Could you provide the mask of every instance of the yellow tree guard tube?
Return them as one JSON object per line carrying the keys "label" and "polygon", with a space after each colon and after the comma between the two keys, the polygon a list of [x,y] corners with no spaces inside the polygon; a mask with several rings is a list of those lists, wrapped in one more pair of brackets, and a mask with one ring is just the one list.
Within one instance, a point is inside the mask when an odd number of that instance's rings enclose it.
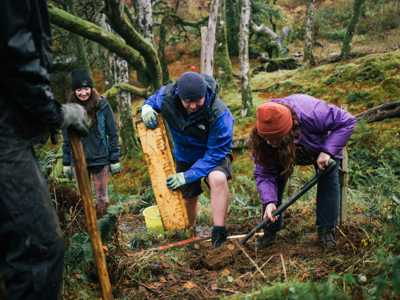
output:
{"label": "yellow tree guard tube", "polygon": [[142,121],[136,122],[137,130],[150,176],[151,181],[155,197],[160,213],[163,224],[165,230],[172,231],[182,230],[188,228],[189,224],[188,217],[183,197],[180,191],[172,191],[167,188],[166,183],[167,177],[176,173],[175,164],[171,153],[171,149],[166,129],[161,118],[158,118],[158,127],[154,129],[147,129]]}

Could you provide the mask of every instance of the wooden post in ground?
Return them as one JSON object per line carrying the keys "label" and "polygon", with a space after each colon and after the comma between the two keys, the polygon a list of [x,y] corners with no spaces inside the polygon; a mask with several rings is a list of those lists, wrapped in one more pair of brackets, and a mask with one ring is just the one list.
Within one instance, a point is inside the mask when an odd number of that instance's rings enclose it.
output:
{"label": "wooden post in ground", "polygon": [[188,228],[189,222],[186,208],[183,197],[180,191],[170,191],[166,185],[166,181],[167,177],[176,173],[175,164],[172,155],[167,133],[162,119],[158,117],[158,126],[154,129],[147,129],[144,124],[140,121],[136,123],[137,127],[137,131],[141,142],[145,160],[148,167],[150,177],[155,197],[160,213],[164,228],[169,231],[176,231]]}
{"label": "wooden post in ground", "polygon": [[76,176],[80,193],[84,207],[87,230],[90,237],[93,251],[97,267],[98,275],[101,287],[102,296],[103,300],[111,300],[113,299],[111,286],[107,269],[103,247],[97,225],[96,211],[94,205],[94,203],[92,199],[91,186],[87,170],[86,161],[82,144],[78,135],[70,129],[69,131],[69,137],[74,161]]}

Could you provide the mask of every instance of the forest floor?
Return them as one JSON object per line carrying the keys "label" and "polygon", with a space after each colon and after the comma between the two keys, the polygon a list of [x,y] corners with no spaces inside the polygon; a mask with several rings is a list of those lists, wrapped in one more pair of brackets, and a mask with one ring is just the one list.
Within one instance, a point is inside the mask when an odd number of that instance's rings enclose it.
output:
{"label": "forest floor", "polygon": [[[287,282],[293,280],[302,282],[310,280],[315,281],[326,279],[333,273],[340,274],[348,272],[357,272],[371,254],[369,226],[380,226],[376,221],[365,218],[361,208],[358,213],[351,211],[351,220],[338,227],[338,246],[334,251],[324,251],[318,244],[315,229],[312,223],[314,218],[314,207],[303,202],[291,209],[285,216],[285,226],[274,245],[264,250],[257,250],[253,238],[242,250],[231,255],[224,255],[227,261],[211,269],[206,259],[214,254],[209,242],[202,242],[182,248],[163,251],[143,249],[132,251],[130,245],[139,228],[144,228],[142,215],[125,215],[120,217],[118,245],[112,253],[113,261],[117,260],[119,264],[110,267],[116,297],[131,299],[217,299],[222,297],[251,291],[267,283]],[[233,224],[228,227],[230,233],[246,233],[259,221],[254,219],[242,224]],[[153,243],[149,249],[157,248],[158,243]]]}
{"label": "forest floor", "polygon": [[[254,237],[242,250],[227,258],[226,263],[217,268],[209,269],[206,259],[211,247],[210,242],[200,242],[184,247],[158,251],[157,246],[184,239],[189,235],[169,236],[163,237],[147,234],[141,210],[146,205],[150,205],[151,193],[149,178],[142,160],[139,158],[123,162],[124,172],[112,179],[111,199],[115,203],[121,202],[124,208],[118,216],[113,236],[106,244],[106,254],[115,299],[218,299],[256,290],[263,286],[286,282],[322,282],[334,275],[354,274],[362,282],[376,275],[376,250],[381,246],[378,237],[382,235],[389,212],[393,204],[389,198],[385,198],[386,211],[376,211],[373,205],[382,197],[380,189],[359,191],[352,185],[349,190],[349,202],[346,209],[347,217],[337,231],[338,246],[334,251],[325,251],[318,245],[315,227],[315,192],[308,193],[288,210],[285,216],[285,227],[280,232],[275,244],[264,250],[256,250]],[[297,92],[305,92],[339,105],[347,104],[351,112],[355,113],[383,102],[395,99],[400,94],[400,51],[374,54],[340,63],[323,65],[315,68],[256,74],[252,80],[255,106],[269,98]],[[235,176],[230,185],[232,200],[227,222],[229,234],[245,234],[260,221],[259,206],[252,176],[252,169],[249,154],[243,149],[235,154],[234,172]],[[85,268],[68,269],[64,292],[64,299],[92,299],[100,297],[93,262],[79,259],[86,263]],[[363,154],[357,147],[376,153],[377,157],[382,156],[383,151],[376,149],[376,145],[385,145],[394,149],[398,148],[400,131],[398,123],[391,121],[378,124],[357,138],[362,139],[362,144],[355,140],[353,150]],[[254,117],[240,118],[240,94],[236,88],[221,92],[224,98],[236,118],[235,138],[245,137],[254,123]],[[75,199],[71,205],[60,210],[69,211],[69,220],[60,218],[62,223],[69,223],[64,230],[69,237],[83,227],[82,209]],[[209,232],[210,210],[207,191],[201,202],[198,223],[205,233]],[[170,66],[172,79],[195,65],[198,59],[184,56]],[[310,169],[296,170],[295,179],[289,185],[288,195],[294,192],[311,176]],[[362,299],[359,289],[347,286],[343,280],[341,288],[354,299]],[[383,51],[377,47],[367,48],[371,52],[387,52],[392,46],[387,46]],[[364,45],[362,41],[356,41],[354,46],[362,52]],[[389,178],[383,178],[390,188],[396,189],[395,184],[391,184]],[[57,197],[75,198],[63,191]],[[398,49],[400,41],[390,41]]]}

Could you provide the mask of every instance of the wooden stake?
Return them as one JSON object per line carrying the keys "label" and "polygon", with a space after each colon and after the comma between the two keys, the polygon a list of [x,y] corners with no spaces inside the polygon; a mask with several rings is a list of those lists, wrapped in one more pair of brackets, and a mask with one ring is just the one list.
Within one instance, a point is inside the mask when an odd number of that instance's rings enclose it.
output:
{"label": "wooden stake", "polygon": [[91,186],[87,170],[85,155],[82,144],[78,135],[70,129],[69,131],[69,135],[75,166],[76,175],[79,189],[84,207],[87,230],[91,240],[92,247],[96,262],[103,300],[111,300],[113,299],[111,287],[101,240],[97,225],[96,210],[95,212],[94,203],[92,199]]}

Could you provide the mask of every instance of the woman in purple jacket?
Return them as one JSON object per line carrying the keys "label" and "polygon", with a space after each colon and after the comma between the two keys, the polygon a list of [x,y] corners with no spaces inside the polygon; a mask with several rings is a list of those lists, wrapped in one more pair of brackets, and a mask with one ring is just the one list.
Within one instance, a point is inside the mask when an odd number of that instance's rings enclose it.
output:
{"label": "woman in purple jacket", "polygon": [[256,125],[252,131],[250,141],[255,164],[254,176],[263,206],[263,218],[267,218],[274,222],[270,227],[264,229],[264,236],[257,241],[257,246],[261,248],[269,245],[275,240],[276,232],[282,228],[283,220],[282,213],[278,218],[273,216],[272,212],[281,204],[283,192],[287,180],[293,171],[294,165],[313,165],[319,169],[323,169],[327,166],[330,159],[334,159],[337,163],[335,169],[320,180],[317,189],[317,218],[316,223],[318,230],[318,235],[322,246],[326,248],[334,248],[336,244],[334,232],[338,217],[340,195],[339,180],[339,163],[342,157],[342,151],[352,133],[356,120],[351,114],[333,105],[307,95],[297,94],[283,98],[274,99],[259,106],[256,113]]}

